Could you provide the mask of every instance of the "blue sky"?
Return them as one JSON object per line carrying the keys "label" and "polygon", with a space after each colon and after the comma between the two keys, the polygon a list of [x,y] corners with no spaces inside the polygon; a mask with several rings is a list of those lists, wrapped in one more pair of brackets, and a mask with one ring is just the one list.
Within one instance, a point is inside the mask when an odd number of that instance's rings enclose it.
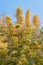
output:
{"label": "blue sky", "polygon": [[11,16],[13,22],[17,20],[16,19],[14,16],[16,12],[16,9],[20,6],[23,10],[24,16],[26,13],[27,9],[30,9],[31,13],[31,17],[36,14],[38,14],[40,18],[41,22],[41,26],[43,26],[43,0],[0,0],[0,16],[4,14],[7,15]]}

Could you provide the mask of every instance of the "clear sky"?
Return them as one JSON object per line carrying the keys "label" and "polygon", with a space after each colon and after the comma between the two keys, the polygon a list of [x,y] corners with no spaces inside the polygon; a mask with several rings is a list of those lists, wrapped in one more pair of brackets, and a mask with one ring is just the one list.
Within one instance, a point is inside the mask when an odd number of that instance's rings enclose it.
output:
{"label": "clear sky", "polygon": [[11,17],[14,23],[15,19],[16,20],[14,16],[17,8],[20,6],[23,10],[24,14],[24,16],[28,8],[29,10],[30,8],[31,13],[31,17],[36,14],[38,14],[40,18],[41,22],[41,26],[43,26],[43,0],[0,0],[0,16],[4,14],[3,13],[6,15],[12,16]]}

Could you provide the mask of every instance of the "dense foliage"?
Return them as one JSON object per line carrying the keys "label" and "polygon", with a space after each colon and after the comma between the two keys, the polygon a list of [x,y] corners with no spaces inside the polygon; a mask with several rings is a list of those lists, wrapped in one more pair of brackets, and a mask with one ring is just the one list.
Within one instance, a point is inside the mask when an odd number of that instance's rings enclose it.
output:
{"label": "dense foliage", "polygon": [[24,18],[23,13],[23,12],[21,8],[18,8],[16,11],[16,16],[15,14],[16,18],[16,22],[17,23],[13,24],[11,19],[10,16],[2,17],[0,20],[0,65],[43,65],[43,26],[41,29],[40,25],[40,21],[38,15],[34,15],[32,21],[30,18],[30,11],[29,9],[26,13],[26,15]]}

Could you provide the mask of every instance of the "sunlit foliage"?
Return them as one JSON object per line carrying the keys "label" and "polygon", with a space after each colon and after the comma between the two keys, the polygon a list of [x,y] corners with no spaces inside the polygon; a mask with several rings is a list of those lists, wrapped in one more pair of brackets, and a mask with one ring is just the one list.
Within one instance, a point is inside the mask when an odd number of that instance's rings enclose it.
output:
{"label": "sunlit foliage", "polygon": [[25,18],[23,15],[23,12],[21,8],[19,8],[21,7],[17,8],[15,18],[16,16],[16,22],[14,25],[13,23],[10,16],[6,16],[1,18],[0,21],[0,65],[43,65],[43,26],[41,29],[40,25],[40,21],[38,15],[34,15],[32,20],[31,21],[30,10],[27,10]]}

